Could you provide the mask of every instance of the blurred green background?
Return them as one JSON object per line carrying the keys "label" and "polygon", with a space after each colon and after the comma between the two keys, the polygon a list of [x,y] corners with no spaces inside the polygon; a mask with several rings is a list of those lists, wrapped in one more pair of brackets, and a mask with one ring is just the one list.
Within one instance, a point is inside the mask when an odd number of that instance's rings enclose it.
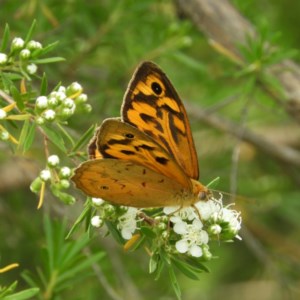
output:
{"label": "blurred green background", "polygon": [[[38,20],[34,39],[46,44],[59,40],[55,55],[65,57],[65,62],[45,66],[51,88],[61,81],[65,86],[77,80],[84,88],[93,107],[92,114],[79,118],[72,118],[69,124],[79,136],[94,123],[101,123],[104,118],[118,116],[123,95],[135,67],[141,60],[152,60],[159,64],[172,81],[188,110],[190,104],[209,109],[214,109],[222,116],[281,143],[286,136],[299,137],[299,126],[262,90],[254,85],[249,92],[249,78],[237,78],[238,67],[210,48],[205,36],[195,28],[189,20],[178,17],[173,1],[128,0],[120,1],[83,1],[79,0],[59,1],[52,0],[46,1],[29,0],[25,1],[0,1],[0,37],[6,23],[10,24],[11,36],[24,37],[33,20]],[[184,299],[299,299],[300,275],[300,191],[287,167],[246,144],[191,117],[191,123],[199,157],[202,183],[208,183],[217,176],[221,177],[218,189],[231,192],[233,167],[233,154],[239,146],[238,174],[234,180],[239,196],[236,200],[236,207],[241,210],[244,222],[243,240],[230,244],[214,244],[212,252],[219,257],[206,264],[212,272],[202,275],[200,281],[193,281],[180,274],[179,279]],[[19,275],[25,268],[35,272],[42,259],[42,247],[45,243],[43,228],[43,213],[50,213],[53,219],[67,218],[69,226],[74,222],[82,209],[84,199],[81,195],[74,206],[68,208],[49,195],[43,212],[36,210],[36,196],[29,191],[29,181],[24,180],[15,185],[1,186],[0,195],[0,262],[2,266],[15,261],[21,264],[20,268],[0,276],[0,285],[4,285],[18,279],[20,288],[28,287]],[[119,299],[109,295],[107,282],[122,299],[175,299],[167,279],[154,280],[148,273],[148,256],[143,252],[126,253],[110,238],[99,237],[93,240],[91,247],[94,251],[107,250],[107,259],[101,261],[101,272],[106,278],[107,284],[96,275],[81,278],[77,285],[64,292],[61,299]],[[300,49],[300,1],[287,0],[236,0],[232,1],[239,11],[257,27],[264,23],[270,33],[281,32],[276,46],[286,49]],[[14,176],[12,170],[20,158],[14,156],[6,146],[1,146],[2,176]],[[43,162],[42,144],[37,141],[35,151],[26,154],[26,158],[42,168]],[[227,98],[234,96],[235,100],[223,105]],[[242,118],[247,111],[247,119]],[[295,147],[300,147],[299,140]]]}

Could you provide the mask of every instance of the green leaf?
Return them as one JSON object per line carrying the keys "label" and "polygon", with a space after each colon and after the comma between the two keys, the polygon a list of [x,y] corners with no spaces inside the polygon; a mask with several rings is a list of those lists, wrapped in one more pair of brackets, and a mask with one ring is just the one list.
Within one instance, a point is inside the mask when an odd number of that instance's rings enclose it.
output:
{"label": "green leaf", "polygon": [[5,52],[10,38],[10,31],[9,26],[10,25],[6,24],[4,29],[3,38],[2,36],[2,41],[0,49],[0,52]]}
{"label": "green leaf", "polygon": [[29,30],[27,34],[25,39],[25,43],[28,43],[32,38],[33,32],[36,26],[36,22],[37,24],[36,20],[33,20],[33,21]]}
{"label": "green leaf", "polygon": [[203,263],[198,260],[200,259],[189,257],[187,257],[183,260],[187,263],[193,268],[195,272],[197,272],[201,273],[203,271],[208,273],[211,271],[204,265],[203,264]]}
{"label": "green leaf", "polygon": [[19,151],[22,150],[23,154],[25,152],[24,149],[25,149],[24,146],[26,142],[27,137],[29,133],[30,127],[30,122],[28,119],[24,121],[24,124],[21,131],[19,138],[19,143],[17,147],[18,152]]}
{"label": "green leaf", "polygon": [[47,94],[48,84],[48,82],[46,74],[47,73],[43,73],[42,82],[41,81],[40,91],[40,95],[44,95],[43,96]]}
{"label": "green leaf", "polygon": [[146,236],[149,238],[153,239],[156,238],[156,234],[154,233],[152,229],[146,226],[142,226],[141,228],[141,232]]}
{"label": "green leaf", "polygon": [[170,265],[168,269],[169,277],[170,277],[171,285],[173,289],[178,300],[181,300],[181,290],[178,282],[174,271],[171,265]]}
{"label": "green leaf", "polygon": [[41,127],[51,142],[54,144],[61,150],[65,153],[67,152],[66,148],[65,147],[64,139],[62,137],[51,125],[41,125]]}
{"label": "green leaf", "polygon": [[36,49],[32,54],[34,57],[37,56],[41,56],[46,54],[51,51],[57,46],[59,42],[57,41],[55,42],[54,42],[40,49]]}
{"label": "green leaf", "polygon": [[72,147],[74,146],[75,142],[74,143],[73,139],[61,124],[57,123],[55,124],[57,128],[58,127],[59,130],[70,143],[71,143]]}
{"label": "green leaf", "polygon": [[113,223],[109,221],[105,221],[105,223],[110,232],[114,238],[117,242],[123,245],[124,244],[124,240],[121,235],[117,228],[116,227]]}
{"label": "green leaf", "polygon": [[8,115],[6,118],[6,120],[10,120],[21,121],[29,120],[31,117],[31,115],[29,114],[22,114],[18,115]]}
{"label": "green leaf", "polygon": [[51,58],[37,59],[29,60],[33,63],[38,64],[45,64],[58,62],[65,61],[65,58],[61,57],[49,57]]}
{"label": "green leaf", "polygon": [[26,137],[24,141],[23,148],[23,153],[27,152],[30,148],[34,140],[35,135],[36,131],[36,123],[31,123],[31,126],[30,126]]}
{"label": "green leaf", "polygon": [[83,146],[86,146],[93,136],[96,128],[96,125],[92,125],[80,138],[76,144],[74,146],[72,150],[72,152],[76,152],[78,150]]}
{"label": "green leaf", "polygon": [[149,273],[151,274],[155,272],[157,270],[160,258],[158,254],[154,254],[150,257],[149,264]]}
{"label": "green leaf", "polygon": [[77,219],[68,233],[66,237],[66,239],[69,239],[72,234],[78,229],[80,225],[85,219],[89,219],[89,223],[90,222],[92,211],[92,207],[90,203],[90,201],[87,201],[83,210],[79,217]]}
{"label": "green leaf", "polygon": [[[174,259],[173,257],[172,262],[178,270],[179,270],[185,275],[190,278],[194,280],[199,280],[199,278],[197,274],[194,273],[198,272],[188,264],[180,260]],[[202,270],[201,271],[202,273]]]}
{"label": "green leaf", "polygon": [[13,98],[17,104],[17,106],[22,112],[24,108],[25,107],[20,93],[18,89],[13,85],[11,85],[10,88],[11,93],[13,97]]}
{"label": "green leaf", "polygon": [[22,300],[29,299],[34,296],[38,294],[40,290],[39,288],[32,288],[16,293],[15,294],[4,297],[3,300]]}

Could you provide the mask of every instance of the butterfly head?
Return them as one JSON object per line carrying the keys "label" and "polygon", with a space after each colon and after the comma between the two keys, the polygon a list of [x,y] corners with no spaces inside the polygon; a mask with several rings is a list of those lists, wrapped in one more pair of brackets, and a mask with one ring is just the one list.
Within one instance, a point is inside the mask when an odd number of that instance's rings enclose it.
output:
{"label": "butterfly head", "polygon": [[199,181],[193,180],[192,179],[193,187],[193,193],[196,197],[196,201],[194,202],[202,201],[206,201],[210,198],[211,194],[211,192],[206,186],[202,185]]}

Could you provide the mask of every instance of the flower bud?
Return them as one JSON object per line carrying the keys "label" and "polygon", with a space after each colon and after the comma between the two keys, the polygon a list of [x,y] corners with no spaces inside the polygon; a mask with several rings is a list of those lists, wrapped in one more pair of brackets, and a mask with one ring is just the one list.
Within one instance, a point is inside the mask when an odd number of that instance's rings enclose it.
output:
{"label": "flower bud", "polygon": [[31,54],[30,50],[26,49],[22,49],[24,50],[21,50],[20,54],[20,58],[23,59],[28,59],[29,58]]}
{"label": "flower bud", "polygon": [[3,129],[0,133],[0,140],[5,141],[7,141],[9,139],[10,135],[8,131],[4,130]]}
{"label": "flower bud", "polygon": [[48,103],[49,107],[54,108],[56,108],[58,106],[59,102],[59,100],[55,97],[50,96],[49,100],[48,98]]}
{"label": "flower bud", "polygon": [[69,180],[65,179],[61,179],[58,184],[59,185],[59,189],[66,189],[70,187],[70,184]]}
{"label": "flower bud", "polygon": [[43,109],[47,108],[48,104],[48,98],[45,96],[39,96],[36,100],[36,107],[39,109]]}
{"label": "flower bud", "polygon": [[4,53],[0,53],[0,65],[3,65],[7,62],[8,58],[6,54]]}
{"label": "flower bud", "polygon": [[33,50],[40,49],[42,48],[42,44],[39,42],[32,40],[28,42],[26,46],[27,49]]}
{"label": "flower bud", "polygon": [[66,93],[68,96],[72,96],[72,95],[81,93],[83,90],[82,86],[77,82],[73,82],[70,86],[67,87]]}
{"label": "flower bud", "polygon": [[27,72],[30,74],[35,74],[37,70],[37,65],[33,63],[29,64],[26,68]]}
{"label": "flower bud", "polygon": [[92,203],[96,206],[100,206],[104,203],[106,202],[102,199],[100,198],[92,198]]}
{"label": "flower bud", "polygon": [[33,182],[32,182],[30,186],[30,190],[34,193],[36,193],[40,192],[43,180],[42,182],[42,179],[40,177],[36,177],[38,178],[35,178]]}
{"label": "flower bud", "polygon": [[51,173],[50,170],[46,169],[45,169],[41,171],[39,177],[40,175],[41,180],[44,181],[49,181],[51,177]]}
{"label": "flower bud", "polygon": [[12,41],[11,45],[11,49],[14,50],[19,50],[23,48],[25,43],[23,39],[19,37],[15,37]]}
{"label": "flower bud", "polygon": [[45,119],[43,117],[39,116],[37,118],[36,116],[36,120],[35,118],[37,124],[39,125],[43,125],[45,123]]}
{"label": "flower bud", "polygon": [[56,115],[55,111],[51,109],[49,109],[43,112],[43,117],[48,121],[53,121],[55,119]]}
{"label": "flower bud", "polygon": [[3,119],[5,119],[7,115],[6,111],[2,109],[0,109],[0,120]]}
{"label": "flower bud", "polygon": [[66,167],[62,167],[59,172],[59,174],[60,178],[67,179],[71,176],[72,173],[70,168],[65,166]]}
{"label": "flower bud", "polygon": [[52,155],[48,157],[47,162],[48,166],[51,167],[55,167],[59,165],[60,160],[58,156],[56,155]]}
{"label": "flower bud", "polygon": [[99,217],[101,216],[96,216],[92,217],[91,221],[91,225],[94,227],[98,228],[103,224],[103,220]]}
{"label": "flower bud", "polygon": [[84,93],[80,94],[77,98],[76,96],[75,101],[78,105],[79,104],[87,102],[88,98],[89,97],[85,94]]}

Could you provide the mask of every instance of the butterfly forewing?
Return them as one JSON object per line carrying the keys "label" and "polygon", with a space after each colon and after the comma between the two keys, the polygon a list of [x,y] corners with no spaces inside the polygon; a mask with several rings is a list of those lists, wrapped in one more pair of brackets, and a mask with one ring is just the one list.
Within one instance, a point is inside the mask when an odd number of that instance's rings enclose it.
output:
{"label": "butterfly forewing", "polygon": [[173,156],[176,161],[183,169],[187,176],[194,179],[198,179],[199,175],[197,154],[196,153],[193,139],[189,123],[185,109],[177,93],[168,78],[159,67],[150,62],[143,62],[137,69],[131,81],[125,94],[121,113],[124,122],[131,124],[151,137]]}
{"label": "butterfly forewing", "polygon": [[110,158],[126,160],[143,165],[178,182],[182,187],[190,189],[191,187],[191,181],[185,174],[182,169],[168,152],[157,143],[150,137],[131,125],[123,122],[118,119],[106,119],[98,130],[96,146],[103,158]]}
{"label": "butterfly forewing", "polygon": [[89,196],[103,199],[119,205],[124,205],[138,207],[160,207],[174,205],[182,205],[184,198],[189,199],[193,199],[192,191],[185,189],[175,181],[144,166],[127,161],[112,159],[97,159],[88,161],[82,164],[75,170],[75,174],[72,178],[78,188]]}

